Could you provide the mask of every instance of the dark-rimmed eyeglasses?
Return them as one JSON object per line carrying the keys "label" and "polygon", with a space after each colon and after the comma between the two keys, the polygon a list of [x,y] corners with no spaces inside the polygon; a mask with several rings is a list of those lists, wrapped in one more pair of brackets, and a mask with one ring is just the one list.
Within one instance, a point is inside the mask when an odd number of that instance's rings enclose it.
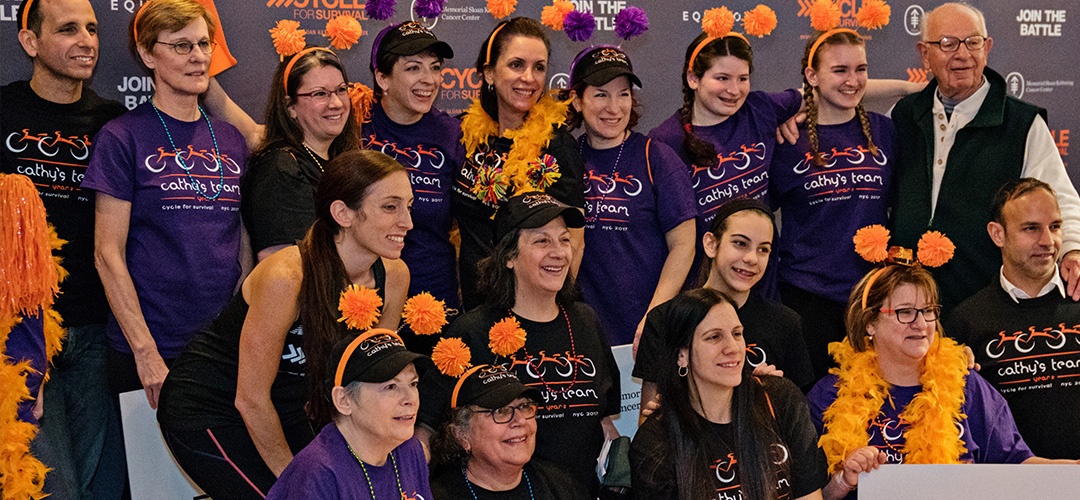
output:
{"label": "dark-rimmed eyeglasses", "polygon": [[964,38],[963,40],[955,37],[944,36],[938,41],[928,41],[924,43],[937,45],[943,52],[954,52],[958,50],[961,43],[966,46],[969,51],[975,51],[983,48],[988,38],[980,35],[975,35]]}
{"label": "dark-rimmed eyeglasses", "polygon": [[536,414],[538,406],[535,402],[530,401],[516,405],[509,405],[496,409],[491,410],[485,409],[480,409],[476,412],[489,413],[496,424],[505,424],[511,422],[514,418],[515,413],[519,413],[523,418],[528,419],[534,418]]}
{"label": "dark-rimmed eyeglasses", "polygon": [[902,324],[910,324],[915,322],[919,314],[922,314],[923,318],[926,322],[933,322],[937,320],[940,314],[941,306],[937,305],[933,305],[921,309],[917,308],[909,308],[889,309],[881,308],[880,312],[887,314],[895,314],[898,322]]}
{"label": "dark-rimmed eyeglasses", "polygon": [[344,84],[336,89],[332,90],[319,89],[311,92],[294,94],[297,97],[309,97],[315,104],[324,104],[329,101],[332,94],[337,95],[340,100],[345,101],[348,99],[348,86]]}
{"label": "dark-rimmed eyeglasses", "polygon": [[193,49],[197,46],[202,53],[208,55],[214,51],[217,44],[209,40],[200,40],[199,42],[193,43],[189,41],[182,41],[174,43],[159,41],[155,41],[156,44],[162,44],[172,47],[175,52],[180,55],[187,55],[191,53]]}

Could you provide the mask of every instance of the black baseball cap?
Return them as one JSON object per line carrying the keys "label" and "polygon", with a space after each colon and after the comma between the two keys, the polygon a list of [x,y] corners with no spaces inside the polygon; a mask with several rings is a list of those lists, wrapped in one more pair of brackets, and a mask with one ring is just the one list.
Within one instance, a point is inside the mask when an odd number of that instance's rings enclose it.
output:
{"label": "black baseball cap", "polygon": [[408,351],[400,337],[393,331],[382,328],[374,328],[366,331],[354,333],[338,342],[332,351],[326,379],[328,388],[347,385],[354,381],[377,383],[385,382],[395,377],[410,363],[415,364],[417,371],[421,373],[432,365],[429,357]]}
{"label": "black baseball cap", "polygon": [[590,47],[579,53],[572,64],[571,73],[571,88],[578,86],[582,82],[591,86],[601,86],[620,76],[627,76],[632,84],[640,88],[642,84],[640,80],[633,72],[632,64],[625,53],[617,47],[608,45]]}
{"label": "black baseball cap", "polygon": [[456,408],[468,405],[473,405],[488,409],[497,409],[508,405],[520,397],[527,397],[537,402],[541,402],[541,394],[537,389],[529,388],[522,384],[516,376],[501,365],[480,365],[472,368],[459,378],[454,388],[451,398],[451,408]]}
{"label": "black baseball cap", "polygon": [[500,205],[494,217],[495,221],[495,243],[501,241],[504,236],[516,229],[538,228],[542,227],[557,217],[562,216],[568,228],[584,228],[585,220],[581,210],[565,204],[545,193],[537,192],[531,192],[513,196]]}
{"label": "black baseball cap", "polygon": [[370,62],[372,69],[376,68],[377,62],[381,56],[388,54],[407,56],[430,50],[443,59],[452,59],[455,55],[449,44],[438,39],[430,30],[420,23],[413,21],[408,21],[402,23],[391,25],[383,29],[377,36],[373,45],[372,57]]}

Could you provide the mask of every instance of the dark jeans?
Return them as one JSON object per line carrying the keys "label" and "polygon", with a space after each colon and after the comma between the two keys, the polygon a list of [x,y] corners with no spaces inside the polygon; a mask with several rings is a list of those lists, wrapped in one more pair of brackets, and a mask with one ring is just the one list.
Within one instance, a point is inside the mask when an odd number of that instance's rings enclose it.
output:
{"label": "dark jeans", "polygon": [[104,324],[67,328],[62,350],[54,357],[49,381],[45,384],[43,417],[40,422],[40,432],[32,443],[33,454],[52,469],[46,476],[44,491],[50,494],[50,499],[96,499],[111,500],[121,498],[126,478],[123,462],[123,445],[116,411],[110,400],[106,376],[106,345]]}

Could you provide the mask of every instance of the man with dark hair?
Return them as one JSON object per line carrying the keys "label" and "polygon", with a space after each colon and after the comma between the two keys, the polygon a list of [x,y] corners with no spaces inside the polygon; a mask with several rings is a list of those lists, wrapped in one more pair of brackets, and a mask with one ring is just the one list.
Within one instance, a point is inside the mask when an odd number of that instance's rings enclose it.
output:
{"label": "man with dark hair", "polygon": [[1062,219],[1054,190],[1047,183],[1031,178],[1025,178],[1006,183],[993,199],[991,222],[987,226],[988,235],[1000,250],[1003,264],[999,274],[999,283],[991,284],[965,301],[946,317],[945,332],[971,347],[981,368],[980,374],[998,389],[1008,402],[1022,436],[1036,455],[1048,458],[1072,458],[1080,448],[1080,382],[1076,377],[1080,376],[1080,304],[1067,298],[1055,259],[1062,246]]}
{"label": "man with dark hair", "polygon": [[899,143],[893,187],[892,244],[914,249],[920,236],[929,229],[944,232],[956,245],[955,257],[948,263],[932,271],[939,285],[945,312],[992,281],[1001,262],[999,253],[984,230],[990,197],[1007,181],[1025,177],[1038,178],[1054,187],[1064,219],[1062,272],[1072,299],[1080,298],[1080,251],[1080,199],[1068,176],[1047,125],[1045,110],[1007,95],[1005,79],[985,65],[994,40],[989,37],[982,13],[968,4],[947,2],[923,17],[922,39],[916,44],[924,65],[935,77],[923,91],[900,100],[892,113]]}
{"label": "man with dark hair", "polygon": [[54,225],[60,238],[68,241],[59,252],[69,276],[61,283],[62,294],[56,299],[55,308],[60,314],[67,331],[62,351],[57,355],[42,397],[44,412],[39,435],[32,444],[34,453],[52,470],[47,477],[45,489],[55,498],[120,498],[124,484],[118,419],[106,388],[104,327],[108,306],[93,260],[94,199],[79,189],[93,146],[93,137],[104,124],[125,111],[119,103],[99,97],[83,84],[95,70],[98,54],[97,20],[89,0],[23,0],[17,15],[19,42],[32,61],[33,71],[30,81],[16,81],[0,88],[0,136],[4,142],[0,150],[0,172],[22,174],[31,178],[43,199],[50,223]]}

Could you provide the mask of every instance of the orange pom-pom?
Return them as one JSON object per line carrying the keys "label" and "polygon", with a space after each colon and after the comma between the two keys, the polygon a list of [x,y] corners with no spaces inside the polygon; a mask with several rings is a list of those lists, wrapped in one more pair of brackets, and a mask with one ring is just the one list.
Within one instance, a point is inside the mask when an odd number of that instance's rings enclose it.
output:
{"label": "orange pom-pom", "polygon": [[492,352],[500,356],[509,356],[525,346],[526,334],[525,330],[521,328],[520,324],[515,317],[507,317],[494,324],[489,331],[489,346]]}
{"label": "orange pom-pom", "polygon": [[345,323],[350,329],[366,330],[375,324],[380,315],[380,309],[383,303],[376,290],[353,284],[348,287],[341,293],[338,307],[343,316],[337,320]]}
{"label": "orange pom-pom", "polygon": [[838,5],[832,0],[816,0],[808,8],[811,26],[817,31],[824,32],[833,29],[839,25],[841,16],[841,11]]}
{"label": "orange pom-pom", "polygon": [[445,302],[437,299],[431,294],[427,292],[422,292],[408,299],[404,305],[403,319],[413,332],[419,335],[430,335],[439,333],[447,323]]}
{"label": "orange pom-pom", "polygon": [[471,365],[471,353],[467,345],[460,338],[443,338],[435,346],[432,352],[431,360],[439,371],[447,376],[458,377],[462,375]]}
{"label": "orange pom-pom", "polygon": [[891,15],[891,7],[883,0],[863,0],[862,6],[856,14],[856,19],[859,25],[867,29],[878,29],[887,25]]}
{"label": "orange pom-pom", "polygon": [[506,17],[513,13],[516,8],[517,0],[487,0],[487,10],[492,14],[494,18],[499,19]]}
{"label": "orange pom-pom", "polygon": [[759,37],[760,38],[770,34],[776,27],[778,23],[776,13],[770,8],[764,5],[760,4],[753,9],[743,14],[743,26],[746,34]]}
{"label": "orange pom-pom", "polygon": [[890,236],[890,231],[881,225],[876,224],[871,226],[863,227],[857,231],[853,238],[856,253],[866,260],[872,263],[876,263],[884,261],[888,256],[888,243]]}
{"label": "orange pom-pom", "polygon": [[948,237],[937,231],[929,231],[922,236],[918,242],[917,247],[917,257],[919,262],[925,266],[934,267],[938,267],[949,261],[954,256],[955,246]]}
{"label": "orange pom-pom", "polygon": [[306,45],[305,36],[307,35],[305,30],[299,29],[300,23],[293,20],[279,20],[275,27],[269,30],[276,51],[282,60],[287,56],[291,56],[304,49]]}
{"label": "orange pom-pom", "polygon": [[725,6],[706,10],[702,18],[702,29],[709,37],[720,38],[731,32],[734,26],[734,14]]}
{"label": "orange pom-pom", "polygon": [[348,49],[357,42],[364,32],[360,24],[352,15],[342,14],[331,19],[327,22],[325,30],[325,35],[329,40],[332,47],[343,50]]}
{"label": "orange pom-pom", "polygon": [[361,83],[355,82],[349,85],[348,93],[354,116],[358,126],[360,126],[371,121],[372,110],[375,100],[374,90]]}
{"label": "orange pom-pom", "polygon": [[542,24],[549,27],[554,30],[559,31],[563,31],[563,24],[565,16],[570,12],[574,10],[574,6],[570,1],[564,0],[554,0],[552,5],[546,6],[542,9],[541,18]]}

